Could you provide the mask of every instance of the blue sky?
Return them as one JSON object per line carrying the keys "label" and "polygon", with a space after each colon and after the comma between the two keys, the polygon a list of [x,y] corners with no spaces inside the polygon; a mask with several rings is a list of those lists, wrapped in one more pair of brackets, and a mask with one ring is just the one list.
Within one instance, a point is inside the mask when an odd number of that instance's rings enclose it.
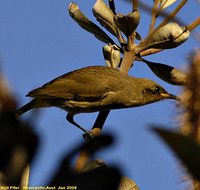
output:
{"label": "blue sky", "polygon": [[[31,90],[62,74],[66,73],[72,70],[91,65],[105,65],[102,54],[102,48],[104,44],[78,26],[71,18],[68,13],[67,8],[70,2],[66,0],[19,0],[15,1],[8,0],[0,1],[0,54],[1,68],[9,81],[14,93],[19,100],[19,107],[30,100],[25,95]],[[139,187],[144,190],[148,189],[153,190],[158,189],[167,190],[169,189],[174,190],[179,188],[177,183],[179,171],[177,162],[170,150],[150,130],[150,124],[155,124],[162,125],[172,128],[176,127],[177,111],[174,101],[169,100],[137,108],[112,111],[107,119],[103,132],[112,132],[116,137],[116,142],[113,147],[106,150],[98,154],[97,157],[103,159],[109,164],[116,164],[120,166],[125,175],[135,180]],[[55,108],[49,109],[41,109],[34,121],[35,126],[34,130],[38,133],[41,139],[41,145],[38,151],[38,154],[32,166],[32,171],[30,185],[34,186],[47,184],[52,172],[59,164],[60,159],[66,153],[76,144],[82,141],[81,132],[70,124],[65,121],[66,112]],[[164,51],[159,54],[153,56],[149,56],[147,60],[165,63],[180,68],[185,68],[186,60],[189,52],[199,45],[192,36],[186,43],[175,49]],[[144,63],[137,62],[128,74],[140,77],[146,77],[158,82],[170,92],[176,94],[180,93],[180,88],[167,84],[154,76]],[[195,18],[199,16],[199,4],[194,0],[189,2],[180,13],[179,18],[183,19],[186,24],[192,22]],[[78,114],[75,119],[83,126],[88,129],[92,126],[97,114]],[[91,10],[95,1],[85,1],[75,0],[80,8],[91,20],[95,21]],[[149,14],[141,12],[141,22],[138,28],[138,31],[144,38],[147,33],[150,20]],[[131,10],[130,4],[121,0],[116,2],[116,12],[127,13]],[[30,118],[31,114],[27,113],[23,118]]]}

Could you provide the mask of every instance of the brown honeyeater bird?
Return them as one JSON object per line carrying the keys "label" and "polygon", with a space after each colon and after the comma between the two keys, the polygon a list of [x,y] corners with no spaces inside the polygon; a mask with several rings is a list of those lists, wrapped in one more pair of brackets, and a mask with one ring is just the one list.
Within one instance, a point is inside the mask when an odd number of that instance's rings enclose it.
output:
{"label": "brown honeyeater bird", "polygon": [[72,119],[75,114],[82,113],[97,112],[103,110],[108,110],[126,108],[141,106],[165,99],[176,99],[176,96],[167,92],[165,89],[155,82],[148,79],[131,77],[124,74],[118,70],[110,67],[100,66],[90,66],[88,67],[82,68],[65,74],[60,76],[38,88],[29,92],[27,96],[35,98],[34,99],[16,111],[17,115],[20,115],[28,111],[33,108],[51,107],[51,106],[60,108],[66,110],[68,113],[66,119],[72,124],[76,126],[86,133],[89,132],[83,128]]}

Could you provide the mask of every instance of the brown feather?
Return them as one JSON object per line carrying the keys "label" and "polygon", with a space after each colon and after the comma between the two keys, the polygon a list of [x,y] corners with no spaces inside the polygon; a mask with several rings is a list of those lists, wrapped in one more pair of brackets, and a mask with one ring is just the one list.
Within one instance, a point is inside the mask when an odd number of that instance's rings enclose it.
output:
{"label": "brown feather", "polygon": [[[122,89],[124,85],[123,85],[125,81],[129,80],[129,77],[117,70],[112,68],[99,66],[91,66],[93,67],[88,67],[73,71],[63,75],[47,83],[41,87],[29,92],[27,96],[38,98],[60,98],[68,100],[83,100],[83,101],[88,99],[92,100],[92,99],[96,100],[101,98],[107,93],[111,91],[116,91]],[[119,84],[119,77],[121,82]],[[91,86],[93,87],[91,90]]]}

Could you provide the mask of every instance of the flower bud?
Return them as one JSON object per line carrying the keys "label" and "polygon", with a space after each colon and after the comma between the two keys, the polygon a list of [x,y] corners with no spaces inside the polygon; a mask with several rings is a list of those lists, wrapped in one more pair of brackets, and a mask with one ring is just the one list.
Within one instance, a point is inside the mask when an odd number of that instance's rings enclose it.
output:
{"label": "flower bud", "polygon": [[118,35],[118,29],[116,25],[113,20],[114,14],[112,11],[103,0],[97,0],[92,10],[94,15],[99,23],[104,27],[111,33],[115,36],[117,37]]}
{"label": "flower bud", "polygon": [[107,66],[111,67],[116,68],[118,67],[121,61],[120,52],[116,47],[115,45],[107,45],[103,47],[103,53],[105,61]]}
{"label": "flower bud", "polygon": [[138,25],[140,20],[140,16],[139,11],[135,10],[134,11],[130,13],[127,15],[120,14],[120,13],[114,16],[114,19],[113,19],[118,28],[128,37],[130,35],[134,32]]}
{"label": "flower bud", "polygon": [[169,24],[162,26],[158,31],[154,33],[152,37],[149,41],[146,49],[149,48],[163,49],[167,49],[174,48],[180,45],[187,40],[190,34],[190,32],[184,27],[179,26],[177,23],[169,23]]}
{"label": "flower bud", "polygon": [[129,35],[128,27],[127,20],[126,16],[120,13],[116,14],[118,15],[115,15],[113,19],[118,28],[127,36]]}
{"label": "flower bud", "polygon": [[138,25],[140,21],[140,12],[137,10],[133,10],[132,12],[127,15],[127,19],[130,35],[133,31],[134,32]]}
{"label": "flower bud", "polygon": [[100,28],[95,24],[88,19],[79,9],[78,5],[74,3],[70,3],[69,6],[68,10],[70,15],[81,27],[94,35],[95,35],[96,38],[106,43],[109,43],[114,44],[113,40]]}

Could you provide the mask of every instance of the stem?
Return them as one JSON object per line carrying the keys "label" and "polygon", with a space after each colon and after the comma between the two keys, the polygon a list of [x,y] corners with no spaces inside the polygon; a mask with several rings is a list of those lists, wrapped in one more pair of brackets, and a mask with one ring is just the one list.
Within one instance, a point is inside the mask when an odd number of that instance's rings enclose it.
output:
{"label": "stem", "polygon": [[156,29],[156,31],[161,27],[165,25],[176,16],[176,15],[182,8],[187,2],[189,0],[182,0],[179,5],[175,8],[173,12],[171,12],[171,14],[161,22],[161,23]]}
{"label": "stem", "polygon": [[136,36],[132,35],[129,35],[128,38],[127,46],[127,50],[130,51],[134,48],[134,43],[133,45],[134,37]]}
{"label": "stem", "polygon": [[158,14],[157,16],[158,11],[156,10],[158,10],[159,0],[155,0],[154,3],[154,5],[152,11],[152,17],[150,26],[148,34],[149,32],[149,34],[153,31],[156,21]]}
{"label": "stem", "polygon": [[163,50],[164,49],[157,49],[151,48],[146,50],[145,50],[141,52],[140,51],[140,55],[141,57],[146,56],[157,53]]}
{"label": "stem", "polygon": [[[139,2],[138,4],[140,8],[148,13],[152,11],[152,7],[149,6],[142,2]],[[159,16],[164,18],[168,17],[170,13],[165,10],[160,11],[162,12],[157,12],[157,16],[159,13]],[[176,18],[171,19],[175,22],[179,23],[181,25],[185,26],[186,25],[181,19],[176,17]]]}
{"label": "stem", "polygon": [[187,28],[187,30],[191,31],[196,28],[196,27],[200,25],[200,17],[199,17],[185,28]]}
{"label": "stem", "polygon": [[133,0],[133,3],[132,10],[136,10],[138,7],[138,0]]}
{"label": "stem", "polygon": [[124,57],[121,64],[120,69],[120,71],[126,74],[127,74],[129,70],[133,64],[134,60],[136,60],[137,56],[136,58],[135,53],[132,52],[134,51],[125,51],[124,53]]}

